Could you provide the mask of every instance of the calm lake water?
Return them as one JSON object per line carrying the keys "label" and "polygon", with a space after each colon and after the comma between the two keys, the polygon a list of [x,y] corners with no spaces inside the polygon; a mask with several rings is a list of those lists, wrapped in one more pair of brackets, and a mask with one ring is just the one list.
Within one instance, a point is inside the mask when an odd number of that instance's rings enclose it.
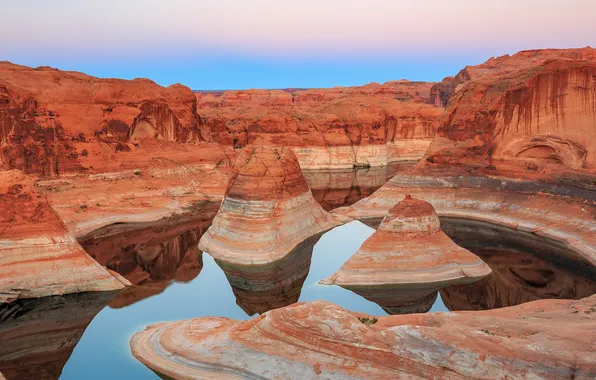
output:
{"label": "calm lake water", "polygon": [[[375,230],[357,221],[338,227],[304,243],[270,279],[260,279],[258,292],[243,290],[232,286],[226,274],[207,253],[200,253],[196,246],[217,211],[218,205],[208,203],[197,218],[172,228],[151,228],[101,239],[82,241],[86,250],[102,264],[122,274],[137,286],[117,296],[105,307],[106,299],[82,300],[75,297],[62,297],[51,305],[25,305],[22,310],[43,310],[34,318],[59,322],[49,324],[48,330],[61,324],[65,332],[72,328],[72,336],[60,343],[64,352],[54,357],[32,359],[29,371],[16,372],[15,378],[39,378],[38,373],[57,375],[63,364],[61,379],[158,379],[155,374],[132,357],[129,346],[129,337],[153,323],[207,316],[223,316],[240,320],[249,319],[250,315],[299,301],[327,300],[350,310],[375,315],[387,315],[380,306],[340,287],[317,285],[320,280],[329,276],[353,255]],[[451,220],[445,222],[444,228],[457,242],[480,255],[493,268],[493,274],[488,278],[472,285],[450,287],[442,290],[430,312],[454,310],[479,310],[512,305],[542,298],[580,298],[596,293],[596,276],[593,271],[550,256],[547,248],[531,243],[539,252],[532,251],[523,239],[494,239],[494,231],[482,232],[489,228]],[[307,174],[315,198],[328,209],[350,204],[376,190],[394,172],[372,171],[368,172]],[[76,344],[71,355],[68,345]],[[91,305],[82,311],[80,305]],[[0,330],[0,338],[8,335]]]}

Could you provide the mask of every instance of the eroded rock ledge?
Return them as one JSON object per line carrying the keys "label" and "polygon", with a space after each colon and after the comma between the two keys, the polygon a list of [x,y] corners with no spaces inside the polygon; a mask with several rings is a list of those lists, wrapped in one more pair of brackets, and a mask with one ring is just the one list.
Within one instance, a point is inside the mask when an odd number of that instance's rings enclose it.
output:
{"label": "eroded rock ledge", "polygon": [[511,191],[510,188],[523,187],[525,182],[512,180],[481,177],[447,177],[441,178],[413,175],[397,175],[369,197],[362,200],[351,206],[334,210],[335,213],[370,223],[377,224],[390,208],[407,194],[430,201],[439,216],[472,220],[479,223],[487,223],[522,232],[527,234],[526,244],[533,245],[532,238],[551,244],[558,254],[573,260],[586,262],[596,267],[596,226],[594,222],[596,215],[596,205],[588,200],[545,193],[536,193],[535,188],[527,192]]}
{"label": "eroded rock ledge", "polygon": [[0,172],[0,236],[0,302],[10,302],[20,298],[33,298],[82,292],[109,291],[121,290],[130,284],[127,280],[101,266],[88,255],[66,228],[47,202],[45,198],[37,193],[30,178],[18,170]]}
{"label": "eroded rock ledge", "polygon": [[206,378],[227,379],[239,378],[262,379],[285,378],[343,378],[347,379],[430,378],[463,379],[472,377],[484,379],[503,378],[591,378],[596,376],[596,349],[596,315],[591,313],[596,307],[596,295],[579,301],[557,300],[537,301],[519,306],[482,312],[441,313],[383,317],[361,321],[357,315],[328,302],[299,303],[288,307],[271,311],[250,321],[240,322],[224,318],[210,317],[153,325],[133,336],[131,343],[133,355],[150,368],[163,375],[176,379]]}

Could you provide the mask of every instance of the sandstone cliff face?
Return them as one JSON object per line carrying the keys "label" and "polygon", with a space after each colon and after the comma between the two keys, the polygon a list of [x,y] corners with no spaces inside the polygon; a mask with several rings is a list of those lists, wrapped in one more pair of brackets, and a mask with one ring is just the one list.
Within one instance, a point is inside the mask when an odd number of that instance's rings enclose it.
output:
{"label": "sandstone cliff face", "polygon": [[20,298],[31,298],[82,292],[121,290],[130,284],[126,280],[100,266],[88,255],[72,236],[44,198],[34,188],[33,181],[21,172],[16,170],[0,172],[0,236],[0,302],[11,302]]}
{"label": "sandstone cliff face", "polygon": [[463,69],[455,76],[446,77],[442,82],[434,84],[430,90],[429,103],[441,107],[445,107],[451,96],[461,88],[466,83],[477,79],[484,76],[497,75],[504,75],[521,69],[539,65],[549,60],[556,59],[587,60],[592,61],[596,60],[596,54],[594,49],[587,47],[579,49],[541,49],[520,51],[512,56],[506,55],[497,58],[493,57],[481,64],[473,66],[467,66]]}
{"label": "sandstone cliff face", "polygon": [[[238,97],[238,92],[224,92],[217,95],[221,102],[217,107],[213,105],[214,94],[199,93],[199,112],[202,118],[201,134],[206,140],[236,147],[242,147],[248,144],[291,147],[298,157],[302,168],[344,168],[356,166],[382,166],[393,161],[418,161],[424,153],[436,131],[442,109],[426,104],[431,83],[397,81],[384,84],[371,84],[361,87],[277,91],[251,90]],[[290,94],[293,101],[272,101],[272,99],[286,99]],[[236,100],[232,102],[226,100],[233,95]]]}
{"label": "sandstone cliff face", "polygon": [[315,201],[302,174],[297,158],[289,148],[280,148],[248,146],[239,153],[232,171],[221,207],[210,228],[200,241],[199,248],[219,261],[238,266],[259,265],[273,265],[286,256],[300,243],[310,237],[343,223],[347,219],[340,217],[334,217],[326,212]]}
{"label": "sandstone cliff face", "polygon": [[436,298],[438,290],[446,286],[458,284],[467,284],[478,281],[491,273],[491,269],[477,256],[454,243],[441,231],[439,218],[430,203],[407,196],[389,211],[374,234],[365,241],[357,252],[334,274],[320,283],[327,285],[335,284],[352,291],[378,304],[391,314],[426,312],[431,308]]}
{"label": "sandstone cliff face", "polygon": [[487,379],[500,378],[593,378],[596,374],[593,363],[596,358],[593,347],[596,336],[596,318],[591,310],[596,303],[596,295],[579,301],[555,300],[539,301],[512,308],[470,313],[442,313],[381,317],[365,324],[354,315],[338,306],[322,301],[296,305],[274,310],[252,320],[243,322],[212,317],[152,325],[132,337],[131,344],[133,355],[154,371],[173,379],[250,377],[259,378],[316,378],[375,379],[438,378],[458,379],[473,378]]}
{"label": "sandstone cliff face", "polygon": [[187,88],[177,84],[164,89],[148,79],[137,79],[130,81],[114,79],[99,79],[80,73],[62,71],[45,67],[34,69],[2,62],[0,68],[0,160],[6,167],[19,169],[25,172],[48,176],[57,175],[63,172],[81,170],[80,155],[84,156],[85,143],[103,143],[114,144],[112,149],[119,150],[128,149],[124,143],[145,137],[154,137],[170,141],[183,142],[197,141],[199,137],[199,126],[200,120],[196,111],[196,96]]}
{"label": "sandstone cliff face", "polygon": [[457,166],[474,169],[512,165],[532,171],[561,168],[594,171],[596,165],[596,62],[558,59],[503,75],[487,75],[467,84],[453,96],[443,116],[441,126],[424,159],[424,164],[428,166]]}

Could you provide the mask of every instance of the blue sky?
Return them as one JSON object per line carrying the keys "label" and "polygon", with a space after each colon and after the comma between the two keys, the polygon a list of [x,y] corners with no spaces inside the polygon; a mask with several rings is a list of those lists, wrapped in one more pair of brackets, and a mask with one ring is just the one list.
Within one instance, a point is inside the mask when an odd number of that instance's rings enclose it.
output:
{"label": "blue sky", "polygon": [[163,85],[182,83],[194,89],[280,88],[289,87],[330,87],[336,85],[354,85],[400,79],[437,81],[448,75],[454,75],[467,64],[477,64],[491,57],[531,48],[562,47],[582,47],[596,44],[596,0],[495,0],[488,2],[465,0],[366,0],[313,0],[291,1],[257,0],[170,0],[166,2],[155,0],[51,0],[0,0],[0,59],[30,66],[48,65],[62,69],[82,71],[95,76],[128,78],[148,77]]}

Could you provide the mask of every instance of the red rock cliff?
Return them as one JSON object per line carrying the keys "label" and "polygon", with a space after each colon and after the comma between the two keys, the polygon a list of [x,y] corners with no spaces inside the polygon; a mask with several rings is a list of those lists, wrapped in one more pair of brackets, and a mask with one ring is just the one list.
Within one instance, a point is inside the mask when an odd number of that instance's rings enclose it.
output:
{"label": "red rock cliff", "polygon": [[90,142],[114,144],[114,150],[129,150],[124,144],[129,141],[146,137],[152,137],[179,142],[197,141],[199,137],[199,126],[200,120],[196,111],[196,96],[182,84],[164,88],[147,79],[136,79],[131,81],[115,79],[99,79],[80,73],[62,71],[46,67],[32,68],[1,62],[0,67],[0,161],[3,167],[17,168],[29,173],[45,175],[55,175],[66,170],[76,170],[79,165],[79,155],[86,155],[79,145]]}
{"label": "red rock cliff", "polygon": [[471,81],[453,95],[444,113],[439,130],[425,157],[425,165],[460,166],[472,168],[482,168],[514,163],[531,170],[548,167],[593,171],[596,163],[596,60],[570,59],[553,59],[503,73],[495,72]]}

